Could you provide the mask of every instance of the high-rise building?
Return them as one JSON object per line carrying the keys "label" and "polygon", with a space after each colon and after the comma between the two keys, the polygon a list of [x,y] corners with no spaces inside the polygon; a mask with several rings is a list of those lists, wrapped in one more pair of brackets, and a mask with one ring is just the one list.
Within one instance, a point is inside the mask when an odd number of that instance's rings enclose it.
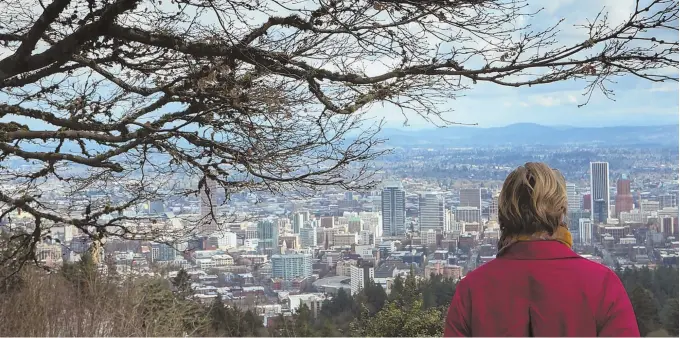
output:
{"label": "high-rise building", "polygon": [[312,256],[309,254],[290,254],[278,255],[279,254],[271,256],[272,274],[272,278],[280,278],[287,281],[299,278],[306,278],[312,276]]}
{"label": "high-rise building", "polygon": [[607,222],[608,214],[607,205],[603,199],[600,199],[593,201],[593,207],[591,215],[592,215],[592,219],[595,224],[601,224]]}
{"label": "high-rise building", "polygon": [[588,246],[593,244],[592,237],[593,239],[593,228],[591,219],[581,218],[579,221],[579,243],[582,245],[588,245]]}
{"label": "high-rise building", "polygon": [[441,194],[431,193],[427,193],[419,195],[419,207],[418,214],[421,234],[426,232],[431,229],[437,231],[443,232],[445,223],[445,207],[444,200]]}
{"label": "high-rise building", "polygon": [[481,219],[482,204],[481,203],[481,188],[471,188],[467,189],[460,189],[460,202],[459,207],[476,207],[479,213],[479,218]]}
{"label": "high-rise building", "polygon": [[497,221],[498,219],[498,204],[500,192],[496,191],[493,195],[489,209],[489,220],[492,220]]}
{"label": "high-rise building", "polygon": [[590,211],[582,210],[568,210],[567,214],[569,230],[573,233],[579,233],[579,229],[580,219],[584,218],[591,219],[591,215]]}
{"label": "high-rise building", "polygon": [[566,185],[568,204],[568,210],[572,211],[573,210],[580,210],[581,206],[581,202],[580,197],[576,189],[576,185],[573,183],[567,183]]}
{"label": "high-rise building", "polygon": [[592,209],[591,200],[592,202],[591,194],[585,194],[583,195],[582,208],[585,210],[591,211]]}
{"label": "high-rise building", "polygon": [[405,234],[405,200],[406,202],[405,193],[400,182],[387,184],[383,189],[381,195],[382,217],[382,228],[384,236],[399,236]]}
{"label": "high-rise building", "polygon": [[477,207],[467,206],[456,207],[453,211],[455,222],[476,223],[480,223],[481,219],[480,218],[480,212]]}
{"label": "high-rise building", "polygon": [[299,212],[294,214],[293,215],[292,232],[296,234],[300,234],[300,230],[303,226],[305,221],[304,219],[305,217],[304,213]]}
{"label": "high-rise building", "polygon": [[618,219],[621,212],[630,212],[633,208],[633,198],[630,187],[630,181],[624,176],[617,181],[616,195],[615,204],[615,214]]}
{"label": "high-rise building", "polygon": [[276,252],[278,247],[279,237],[279,228],[277,223],[273,220],[268,219],[259,221],[257,225],[258,249],[263,252]]}
{"label": "high-rise building", "polygon": [[313,248],[317,246],[317,228],[307,225],[300,229],[300,240],[301,248],[305,249],[309,248]]}
{"label": "high-rise building", "polygon": [[357,293],[366,286],[366,285],[370,280],[374,279],[374,268],[370,266],[351,266],[350,271],[351,279],[350,283],[351,287],[351,294],[353,295]]}
{"label": "high-rise building", "polygon": [[651,216],[656,212],[661,209],[660,204],[658,201],[648,200],[644,199],[640,201],[640,209],[643,215],[643,219],[644,219]]}
{"label": "high-rise building", "polygon": [[197,229],[200,234],[210,234],[214,232],[218,229],[216,218],[217,218],[217,182],[209,177],[206,177],[205,184],[199,188],[200,202],[200,216],[199,225]]}
{"label": "high-rise building", "polygon": [[350,234],[354,232],[358,233],[364,229],[363,225],[364,221],[360,218],[355,216],[348,218],[347,230]]}
{"label": "high-rise building", "polygon": [[[609,176],[609,169],[608,162],[590,162],[590,177],[591,199],[591,218],[594,222],[596,218],[600,220],[610,218],[609,212],[610,212]],[[598,209],[594,208],[596,204],[601,204]]]}
{"label": "high-rise building", "polygon": [[476,207],[481,210],[481,189],[477,188],[472,188],[470,189],[460,189],[460,202],[459,206],[466,207]]}

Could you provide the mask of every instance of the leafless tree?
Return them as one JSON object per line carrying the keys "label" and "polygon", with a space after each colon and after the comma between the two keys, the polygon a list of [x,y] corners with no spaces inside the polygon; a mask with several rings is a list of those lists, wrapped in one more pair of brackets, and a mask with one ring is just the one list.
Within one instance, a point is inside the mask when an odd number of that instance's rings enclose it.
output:
{"label": "leafless tree", "polygon": [[[21,211],[31,215],[32,227],[15,238],[30,247],[44,238],[50,225],[70,224],[96,239],[110,235],[128,238],[155,237],[160,233],[130,228],[124,223],[131,218],[122,212],[142,202],[169,195],[194,195],[212,179],[228,193],[244,190],[268,191],[334,185],[353,190],[371,184],[369,161],[383,152],[377,132],[382,122],[366,118],[365,112],[374,104],[387,104],[395,114],[411,111],[436,124],[450,124],[443,118],[441,104],[482,81],[514,88],[574,79],[584,82],[586,100],[598,88],[610,97],[609,83],[619,76],[630,75],[653,81],[677,81],[678,27],[678,0],[640,0],[628,21],[613,25],[604,11],[582,27],[588,38],[571,45],[557,40],[560,23],[541,30],[521,23],[538,14],[521,0],[7,0],[0,3],[0,87],[3,101],[0,105],[1,217]],[[175,183],[200,176],[199,188]]]}

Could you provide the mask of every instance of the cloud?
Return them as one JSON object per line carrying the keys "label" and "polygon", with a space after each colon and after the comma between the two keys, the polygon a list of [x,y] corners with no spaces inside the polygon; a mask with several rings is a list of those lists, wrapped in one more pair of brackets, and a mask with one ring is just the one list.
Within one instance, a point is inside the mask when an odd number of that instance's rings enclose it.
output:
{"label": "cloud", "polygon": [[649,92],[653,92],[651,93],[657,92],[664,93],[669,92],[673,92],[677,94],[679,89],[677,83],[671,84],[673,83],[665,83],[667,84],[659,85],[655,85],[648,89],[646,90]]}
{"label": "cloud", "polygon": [[539,105],[545,107],[550,107],[554,106],[561,105],[561,101],[559,98],[551,96],[533,96],[529,99],[531,99],[532,104]]}

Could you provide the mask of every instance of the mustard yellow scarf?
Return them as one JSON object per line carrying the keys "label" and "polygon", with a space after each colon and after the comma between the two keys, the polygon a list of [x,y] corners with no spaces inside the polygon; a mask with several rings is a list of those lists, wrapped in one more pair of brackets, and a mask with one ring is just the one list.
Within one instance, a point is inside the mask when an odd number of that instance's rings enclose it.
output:
{"label": "mustard yellow scarf", "polygon": [[502,254],[505,250],[513,244],[518,242],[548,240],[557,241],[571,248],[573,244],[572,236],[568,229],[564,226],[558,226],[551,236],[548,232],[539,232],[529,235],[521,235],[502,237],[499,241],[499,246],[498,255]]}

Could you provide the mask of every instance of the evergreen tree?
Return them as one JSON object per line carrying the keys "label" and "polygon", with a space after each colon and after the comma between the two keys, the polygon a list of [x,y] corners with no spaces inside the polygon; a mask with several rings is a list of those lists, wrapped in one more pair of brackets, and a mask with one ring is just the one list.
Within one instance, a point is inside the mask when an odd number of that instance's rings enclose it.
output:
{"label": "evergreen tree", "polygon": [[641,285],[637,285],[630,293],[630,298],[636,317],[641,336],[645,336],[649,333],[659,328],[657,307],[654,301],[654,298],[652,293]]}
{"label": "evergreen tree", "polygon": [[210,306],[209,311],[211,335],[216,336],[231,336],[228,332],[231,325],[236,324],[236,323],[228,321],[227,309],[226,309],[221,297],[218,293],[218,297],[215,298]]}
{"label": "evergreen tree", "polygon": [[312,326],[314,318],[309,307],[305,304],[301,304],[298,308],[293,318],[294,320],[294,335],[297,337],[312,337],[316,335]]}
{"label": "evergreen tree", "polygon": [[381,309],[382,309],[388,297],[385,290],[381,286],[377,284],[371,279],[359,295],[363,300],[370,314],[372,315],[376,313]]}
{"label": "evergreen tree", "polygon": [[352,326],[352,334],[357,336],[386,337],[405,337],[428,336],[441,336],[443,329],[443,319],[442,312],[438,309],[433,308],[425,310],[422,306],[422,301],[416,301],[407,308],[401,307],[393,302],[389,303],[373,317],[368,320],[361,322],[354,322]]}
{"label": "evergreen tree", "polygon": [[249,308],[243,315],[242,319],[245,327],[243,332],[244,332],[243,336],[255,336],[259,335],[264,326],[262,319],[251,310]]}
{"label": "evergreen tree", "polygon": [[189,297],[194,293],[191,287],[191,278],[188,273],[184,269],[180,269],[176,277],[174,277],[171,281],[177,293],[178,297],[183,299]]}
{"label": "evergreen tree", "polygon": [[663,309],[661,313],[661,318],[662,324],[665,330],[672,336],[677,337],[679,334],[679,309],[678,298],[668,298],[665,303]]}

